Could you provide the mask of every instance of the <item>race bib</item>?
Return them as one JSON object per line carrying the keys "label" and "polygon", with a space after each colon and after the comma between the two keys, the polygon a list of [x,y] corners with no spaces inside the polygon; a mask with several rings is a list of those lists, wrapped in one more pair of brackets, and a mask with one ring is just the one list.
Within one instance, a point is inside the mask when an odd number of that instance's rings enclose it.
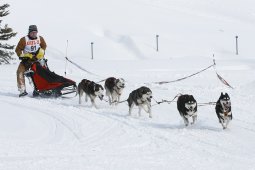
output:
{"label": "race bib", "polygon": [[26,41],[26,47],[25,45],[24,53],[33,53],[37,52],[37,51],[40,47],[40,38],[41,37],[37,36],[37,39],[32,40],[28,38],[30,37],[27,36],[25,37]]}

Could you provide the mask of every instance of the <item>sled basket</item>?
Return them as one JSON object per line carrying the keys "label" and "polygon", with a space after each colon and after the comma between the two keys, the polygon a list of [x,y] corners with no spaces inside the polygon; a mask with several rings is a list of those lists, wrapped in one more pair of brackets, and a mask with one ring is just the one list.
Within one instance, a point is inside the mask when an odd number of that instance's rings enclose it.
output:
{"label": "sled basket", "polygon": [[56,74],[48,69],[47,65],[42,66],[39,62],[34,62],[29,70],[25,72],[25,76],[29,78],[31,78],[34,88],[33,96],[50,97],[59,97],[68,94],[73,93],[77,94],[77,90],[76,89],[77,87],[75,82],[62,76]]}

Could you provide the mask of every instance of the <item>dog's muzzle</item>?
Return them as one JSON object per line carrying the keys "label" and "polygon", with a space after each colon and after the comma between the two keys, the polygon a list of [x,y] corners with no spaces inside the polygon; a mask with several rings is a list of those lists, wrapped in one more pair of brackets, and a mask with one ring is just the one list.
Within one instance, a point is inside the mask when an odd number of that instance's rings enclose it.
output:
{"label": "dog's muzzle", "polygon": [[230,102],[225,102],[227,103],[223,103],[223,105],[225,108],[229,108],[230,106]]}
{"label": "dog's muzzle", "polygon": [[151,100],[152,96],[151,95],[150,97],[146,99],[150,102],[151,102]]}
{"label": "dog's muzzle", "polygon": [[231,103],[229,102],[225,102],[227,103],[223,103],[223,106],[224,110],[228,111],[231,106]]}
{"label": "dog's muzzle", "polygon": [[100,100],[103,100],[104,95],[99,95],[101,96],[98,96]]}
{"label": "dog's muzzle", "polygon": [[121,85],[121,86],[118,87],[120,88],[125,88],[125,85]]}

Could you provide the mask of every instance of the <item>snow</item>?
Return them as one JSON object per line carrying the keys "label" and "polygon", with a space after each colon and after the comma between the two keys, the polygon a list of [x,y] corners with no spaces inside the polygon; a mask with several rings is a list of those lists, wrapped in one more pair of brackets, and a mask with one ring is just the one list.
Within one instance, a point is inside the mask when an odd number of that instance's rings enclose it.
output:
{"label": "snow", "polygon": [[[0,169],[9,170],[33,169],[76,170],[91,169],[95,170],[110,169],[135,170],[146,169],[150,170],[163,169],[255,169],[255,116],[253,110],[255,75],[254,43],[255,33],[255,3],[251,0],[241,1],[221,0],[126,0],[90,1],[72,0],[39,1],[25,0],[21,1],[6,0],[11,6],[9,15],[3,20],[19,34],[9,42],[15,44],[26,34],[29,25],[34,24],[38,26],[39,32],[45,39],[48,44],[46,55],[50,69],[64,76],[67,39],[68,43],[67,57],[87,70],[100,76],[88,74],[71,64],[67,63],[67,77],[79,83],[84,78],[96,81],[102,80],[110,76],[121,77],[127,81],[121,100],[125,100],[131,91],[141,86],[146,85],[152,90],[154,98],[159,102],[163,99],[172,100],[178,93],[187,94],[192,94],[199,103],[216,102],[221,92],[228,92],[231,98],[233,113],[233,119],[230,123],[228,129],[223,130],[217,119],[214,106],[204,106],[198,107],[198,119],[197,124],[185,127],[176,107],[176,103],[155,105],[155,101],[152,101],[152,120],[145,111],[140,118],[137,113],[138,109],[134,109],[132,115],[128,117],[128,107],[126,103],[122,103],[117,106],[110,106],[104,101],[96,100],[99,109],[92,108],[90,103],[78,104],[78,97],[67,99],[38,99],[32,98],[32,88],[26,80],[29,96],[19,99],[16,84],[16,71],[18,64],[18,60],[11,65],[0,65],[1,84],[0,89]],[[219,81],[213,67],[193,77],[178,82],[160,85],[151,82],[175,80],[187,76],[207,67],[213,63],[213,53],[216,60],[216,70],[235,89],[230,89]],[[239,55],[235,55],[235,35],[239,35]],[[91,60],[90,42],[94,42],[94,60]],[[159,52],[156,51],[156,34],[159,34]]]}

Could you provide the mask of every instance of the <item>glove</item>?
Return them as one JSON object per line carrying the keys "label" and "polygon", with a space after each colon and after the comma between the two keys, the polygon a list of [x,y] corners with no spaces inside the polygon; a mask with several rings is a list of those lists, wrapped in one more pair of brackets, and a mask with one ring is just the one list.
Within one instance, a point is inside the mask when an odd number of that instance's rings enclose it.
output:
{"label": "glove", "polygon": [[32,59],[33,57],[33,55],[29,53],[22,53],[20,56],[21,59],[27,58]]}
{"label": "glove", "polygon": [[38,60],[43,58],[45,53],[45,51],[41,48],[40,47],[38,54],[37,53],[36,57]]}

